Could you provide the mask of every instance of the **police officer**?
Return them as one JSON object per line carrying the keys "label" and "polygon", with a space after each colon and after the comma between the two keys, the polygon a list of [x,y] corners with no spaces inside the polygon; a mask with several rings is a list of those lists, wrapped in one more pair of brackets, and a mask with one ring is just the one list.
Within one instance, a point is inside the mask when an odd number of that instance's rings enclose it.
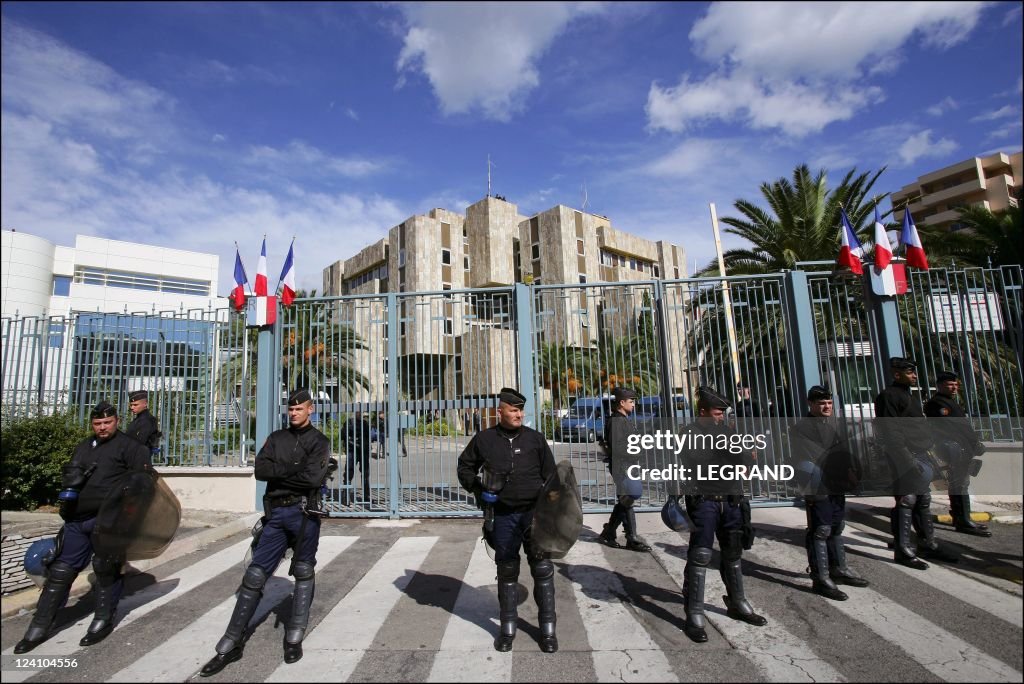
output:
{"label": "police officer", "polygon": [[827,386],[815,385],[807,393],[808,415],[793,425],[790,434],[793,454],[812,463],[821,477],[821,483],[806,488],[804,498],[806,507],[807,523],[805,541],[814,591],[827,598],[840,601],[848,599],[848,595],[838,588],[837,583],[858,587],[866,587],[870,583],[848,567],[842,535],[845,524],[845,494],[856,487],[858,475],[847,446],[833,419],[833,402],[831,390]]}
{"label": "police officer", "polygon": [[612,548],[623,548],[616,539],[618,526],[622,524],[625,531],[627,549],[640,552],[650,551],[650,547],[643,538],[638,535],[635,513],[633,506],[642,493],[642,485],[640,481],[630,479],[627,474],[628,467],[636,462],[636,457],[630,457],[626,451],[627,441],[630,435],[639,433],[635,423],[627,418],[635,409],[636,393],[628,388],[618,387],[612,390],[614,400],[612,413],[605,424],[604,437],[605,448],[608,452],[608,467],[613,476],[616,486],[618,500],[598,539]]}
{"label": "police officer", "polygon": [[690,429],[690,445],[698,445],[687,453],[691,477],[685,484],[685,504],[692,526],[684,575],[683,592],[687,615],[683,631],[698,644],[707,640],[704,606],[704,590],[706,570],[711,559],[714,540],[717,534],[721,551],[720,571],[728,595],[722,598],[726,603],[728,617],[756,626],[762,626],[768,623],[763,616],[756,614],[744,594],[741,559],[743,549],[751,547],[754,532],[750,525],[749,502],[744,495],[740,481],[695,481],[696,466],[739,464],[746,461],[748,456],[733,453],[727,448],[700,446],[710,441],[720,445],[723,439],[728,442],[737,432],[725,422],[725,413],[731,404],[711,387],[699,387],[698,392],[698,418]]}
{"label": "police officer", "polygon": [[294,550],[289,572],[295,579],[291,617],[285,626],[284,661],[290,665],[303,657],[301,644],[307,626],[314,589],[314,575],[321,523],[318,500],[321,485],[336,464],[330,456],[330,441],[309,421],[314,409],[311,395],[306,389],[298,389],[291,394],[288,401],[289,427],[272,433],[257,455],[254,471],[256,479],[267,482],[262,530],[255,545],[252,561],[247,568],[237,595],[237,601],[226,631],[216,646],[216,654],[199,672],[204,678],[218,673],[228,664],[241,658],[243,641],[246,628],[260,601],[266,581],[274,572],[289,546]]}
{"label": "police officer", "polygon": [[19,654],[31,651],[47,638],[57,612],[66,604],[73,581],[91,560],[96,577],[95,593],[96,601],[94,618],[80,642],[80,646],[89,646],[104,640],[113,630],[113,619],[123,588],[123,555],[113,552],[95,553],[91,536],[104,501],[117,490],[124,476],[130,472],[151,469],[150,453],[144,446],[117,429],[117,413],[115,407],[102,400],[90,413],[91,428],[94,434],[77,445],[70,461],[63,469],[60,513],[65,522],[57,536],[56,548],[52,560],[47,561],[46,581],[37,604],[36,612],[23,638],[15,647],[14,652]]}
{"label": "police officer", "polygon": [[126,428],[125,432],[150,449],[151,454],[158,453],[161,434],[158,420],[150,411],[148,405],[148,392],[144,390],[137,390],[129,393],[129,408],[134,415],[133,419]]}
{"label": "police officer", "polygon": [[[920,400],[912,396],[911,389],[917,382],[916,362],[898,356],[889,360],[894,382],[875,398],[875,411],[877,431],[892,469],[894,480],[895,505],[890,514],[891,527],[894,538],[894,558],[897,563],[915,569],[924,570],[930,566],[918,556],[956,563],[957,558],[940,547],[934,536],[934,527],[930,511],[930,482],[925,473],[929,470],[927,449],[933,444],[932,433],[926,425]],[[917,532],[918,542],[916,553],[910,541],[911,526]]]}
{"label": "police officer", "polygon": [[988,526],[976,523],[971,520],[970,496],[968,491],[971,474],[972,457],[983,455],[985,447],[956,398],[960,385],[960,378],[953,371],[942,371],[936,377],[937,391],[924,405],[924,414],[930,418],[947,418],[935,424],[938,446],[949,465],[949,496],[954,527],[958,532],[984,537],[993,536]]}
{"label": "police officer", "polygon": [[501,630],[494,643],[495,650],[504,652],[511,650],[517,629],[518,580],[520,571],[520,546],[524,549],[534,582],[534,597],[538,607],[542,651],[549,653],[557,651],[554,574],[554,566],[548,555],[532,550],[529,532],[538,496],[545,482],[556,470],[553,455],[542,433],[522,425],[525,397],[514,389],[505,387],[499,391],[498,424],[475,434],[458,459],[458,475],[461,486],[481,500],[485,492],[497,493],[497,501],[493,505],[493,531],[485,533],[485,539],[495,551]]}

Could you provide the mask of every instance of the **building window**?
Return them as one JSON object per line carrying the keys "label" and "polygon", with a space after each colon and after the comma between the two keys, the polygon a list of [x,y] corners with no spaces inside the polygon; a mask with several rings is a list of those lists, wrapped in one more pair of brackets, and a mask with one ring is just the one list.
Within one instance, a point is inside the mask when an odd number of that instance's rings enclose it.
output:
{"label": "building window", "polygon": [[580,256],[585,256],[585,244],[583,239],[576,239],[577,247],[577,254]]}
{"label": "building window", "polygon": [[453,335],[454,329],[453,322],[453,318],[446,318],[444,322],[444,326],[445,334],[450,336]]}
{"label": "building window", "polygon": [[451,265],[451,249],[441,249],[441,263],[444,265]]}
{"label": "building window", "polygon": [[580,274],[579,277],[579,284],[583,284],[587,283],[587,275],[585,274]]}
{"label": "building window", "polygon": [[87,266],[76,266],[73,282],[97,286],[163,292],[187,295],[208,297],[210,293],[210,281],[206,281],[169,276],[116,270]]}
{"label": "building window", "polygon": [[540,248],[539,243],[534,243],[531,248],[531,257],[533,261],[539,260],[540,256]]}
{"label": "building window", "polygon": [[465,256],[464,259],[464,270],[469,270],[470,268],[470,260],[469,256]]}
{"label": "building window", "polygon": [[657,264],[653,265],[653,274],[655,278],[660,278],[660,268]]}
{"label": "building window", "polygon": [[53,278],[53,289],[52,294],[56,296],[70,296],[70,285],[73,279],[69,276],[65,276],[55,275]]}
{"label": "building window", "polygon": [[404,248],[400,248],[399,253],[398,262],[399,268],[404,267],[406,262],[406,252]]}
{"label": "building window", "polygon": [[679,267],[675,267],[674,270],[674,277],[675,279],[679,279],[680,277]]}

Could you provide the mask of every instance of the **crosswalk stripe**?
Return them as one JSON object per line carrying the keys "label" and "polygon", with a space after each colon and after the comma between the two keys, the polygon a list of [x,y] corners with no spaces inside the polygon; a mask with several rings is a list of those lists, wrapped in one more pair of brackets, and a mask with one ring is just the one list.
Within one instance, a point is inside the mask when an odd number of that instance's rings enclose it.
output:
{"label": "crosswalk stripe", "polygon": [[304,657],[295,664],[281,664],[265,681],[295,682],[347,681],[387,617],[439,537],[400,537],[381,558],[315,628],[303,642]]}
{"label": "crosswalk stripe", "polygon": [[[180,597],[202,584],[239,563],[245,548],[251,544],[251,539],[247,538],[183,569],[152,585],[121,599],[116,613],[124,618],[116,623],[115,632],[123,629],[128,625],[171,601]],[[78,644],[92,618],[91,614],[62,631],[32,651],[33,656],[68,656],[82,649]],[[31,671],[4,672],[4,682],[21,682],[33,675]],[[13,647],[3,650],[4,654],[13,653]],[[170,590],[161,595],[162,591],[169,586]]]}
{"label": "crosswalk stripe", "polygon": [[[169,639],[147,653],[134,663],[112,676],[108,681],[127,682],[183,681],[198,670],[214,653],[213,646],[225,629],[236,604],[236,599],[233,595],[179,631]],[[290,561],[282,561],[271,579],[266,583],[263,596],[251,621],[257,623],[278,604],[292,594],[293,584],[288,575]],[[322,566],[327,564],[355,542],[359,538],[326,536],[321,538],[317,555],[318,565]]]}
{"label": "crosswalk stripe", "polygon": [[[917,579],[921,579],[926,575],[929,583],[939,587],[964,602],[974,606],[1018,627],[1024,626],[1024,603],[1021,598],[933,563],[925,573],[892,562],[889,566]],[[844,535],[850,540],[855,540],[871,550],[870,556],[885,560],[892,560],[893,553],[887,546],[885,542],[854,528],[847,527]]]}
{"label": "crosswalk stripe", "polygon": [[[733,647],[741,651],[758,669],[767,681],[813,682],[839,682],[846,681],[842,674],[808,647],[805,641],[786,630],[778,621],[755,605],[755,610],[769,621],[768,627],[757,627],[706,611],[706,620],[720,632]],[[668,554],[665,550],[665,545],[678,545],[682,539],[679,534],[667,530],[644,534],[657,560],[682,591],[684,580],[685,559]],[[705,595],[706,601],[714,602],[727,593],[719,574],[710,568],[706,574]]]}
{"label": "crosswalk stripe", "polygon": [[572,548],[565,559],[577,604],[592,652],[597,681],[635,682],[677,682],[678,678],[665,654],[651,638],[643,626],[619,598],[626,593],[618,577],[611,568],[600,546],[593,541],[581,539]]}
{"label": "crosswalk stripe", "polygon": [[481,540],[474,549],[458,595],[427,681],[432,682],[511,682],[513,652],[500,653],[493,650],[493,641],[498,632],[498,603],[492,589],[496,583],[496,568]]}
{"label": "crosswalk stripe", "polygon": [[[909,654],[912,659],[944,681],[1021,681],[1022,673],[987,654],[925,618],[869,588],[857,588],[855,597],[848,601],[830,602],[829,605],[862,623],[885,640]],[[792,567],[807,563],[802,550],[791,545],[765,539],[757,542],[752,553],[758,558],[776,567]]]}

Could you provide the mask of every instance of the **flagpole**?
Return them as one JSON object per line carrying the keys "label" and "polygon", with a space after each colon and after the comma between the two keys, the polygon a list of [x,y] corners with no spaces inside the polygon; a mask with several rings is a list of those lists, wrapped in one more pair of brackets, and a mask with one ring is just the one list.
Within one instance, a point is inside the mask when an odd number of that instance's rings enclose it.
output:
{"label": "flagpole", "polygon": [[729,284],[725,279],[726,273],[716,210],[714,202],[709,204],[720,275],[723,277],[722,284],[722,296],[725,313],[729,348],[732,362],[734,386],[740,384],[740,373],[738,357],[738,348],[732,309]]}

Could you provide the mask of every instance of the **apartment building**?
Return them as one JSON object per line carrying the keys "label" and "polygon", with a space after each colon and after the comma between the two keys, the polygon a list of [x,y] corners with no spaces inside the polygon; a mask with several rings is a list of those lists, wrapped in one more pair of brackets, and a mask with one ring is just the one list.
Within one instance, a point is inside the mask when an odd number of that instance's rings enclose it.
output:
{"label": "apartment building", "polygon": [[[400,298],[398,348],[402,367],[398,370],[404,394],[419,399],[453,394],[440,388],[455,388],[455,395],[490,395],[495,388],[514,381],[516,340],[513,328],[511,296],[505,292],[480,292],[480,288],[501,288],[521,281],[541,286],[538,301],[539,341],[584,348],[597,344],[600,334],[629,329],[644,306],[651,306],[637,293],[594,283],[622,283],[686,277],[684,248],[664,241],[653,241],[613,228],[610,218],[559,205],[533,216],[523,216],[516,205],[498,196],[488,196],[466,208],[465,215],[439,208],[411,217],[388,231],[388,236],[367,246],[351,257],[331,264],[323,270],[323,291],[326,296],[417,293]],[[336,317],[359,328],[384,318],[384,299],[362,298],[358,308],[351,302],[338,302]],[[372,387],[383,385],[387,358],[383,345],[369,345],[374,348],[360,352],[359,367],[368,369]],[[572,285],[572,289],[542,286]]]}
{"label": "apartment building", "polygon": [[1016,204],[1016,196],[1020,192],[1022,181],[1022,152],[1010,154],[1000,152],[984,157],[974,157],[924,175],[891,196],[893,206],[897,208],[895,219],[902,222],[905,207],[908,203],[915,222],[920,226],[938,226],[952,231],[960,229],[958,209],[974,205],[981,206],[995,212]]}

